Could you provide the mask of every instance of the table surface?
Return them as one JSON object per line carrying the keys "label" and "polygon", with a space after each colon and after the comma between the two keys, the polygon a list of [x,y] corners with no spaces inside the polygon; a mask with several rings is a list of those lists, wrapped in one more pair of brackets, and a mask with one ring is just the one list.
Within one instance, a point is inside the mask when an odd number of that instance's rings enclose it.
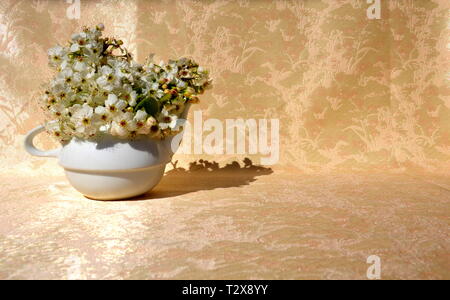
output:
{"label": "table surface", "polygon": [[2,196],[0,200],[0,279],[301,279],[365,279],[368,267],[367,258],[372,255],[380,256],[382,279],[450,279],[450,244],[449,240],[450,200],[450,182],[448,177],[441,176],[381,173],[347,173],[320,175],[307,175],[293,169],[255,167],[250,164],[219,166],[209,163],[196,163],[190,170],[178,169],[169,171],[155,190],[143,196],[127,201],[96,201],[87,199],[76,192],[62,175],[22,174],[2,172],[0,176]]}

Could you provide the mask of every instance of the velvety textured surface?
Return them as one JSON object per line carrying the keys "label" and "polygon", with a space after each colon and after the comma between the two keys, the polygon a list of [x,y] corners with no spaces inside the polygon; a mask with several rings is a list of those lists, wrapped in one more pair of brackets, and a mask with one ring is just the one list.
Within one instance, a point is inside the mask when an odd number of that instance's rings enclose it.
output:
{"label": "velvety textured surface", "polygon": [[2,196],[0,203],[0,278],[7,279],[81,278],[190,279],[366,279],[367,256],[378,255],[381,259],[382,279],[450,279],[450,259],[449,222],[450,188],[448,179],[437,176],[418,176],[374,173],[342,174],[315,176],[284,170],[253,167],[247,160],[247,165],[222,167],[197,163],[188,171],[183,170],[169,171],[155,191],[131,201],[103,202],[88,200],[73,190],[63,176],[26,176],[4,173],[0,177]]}

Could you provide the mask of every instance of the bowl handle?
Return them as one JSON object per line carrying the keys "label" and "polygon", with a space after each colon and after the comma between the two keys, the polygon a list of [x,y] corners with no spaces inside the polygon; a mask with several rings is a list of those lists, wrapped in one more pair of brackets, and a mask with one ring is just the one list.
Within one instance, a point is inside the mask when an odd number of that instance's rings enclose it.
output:
{"label": "bowl handle", "polygon": [[33,140],[35,136],[44,131],[45,131],[45,127],[41,125],[29,131],[25,137],[24,143],[24,147],[27,152],[32,155],[42,157],[57,157],[61,149],[61,148],[56,149],[47,151],[43,151],[36,148],[33,143]]}

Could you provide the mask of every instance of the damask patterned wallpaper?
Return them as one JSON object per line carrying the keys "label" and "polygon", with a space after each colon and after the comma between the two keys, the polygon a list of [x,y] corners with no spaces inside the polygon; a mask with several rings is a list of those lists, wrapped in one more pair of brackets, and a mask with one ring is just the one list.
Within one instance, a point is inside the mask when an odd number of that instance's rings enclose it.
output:
{"label": "damask patterned wallpaper", "polygon": [[[450,164],[450,92],[449,79],[450,63],[449,46],[450,2],[446,0],[381,0],[380,18],[370,19],[367,10],[372,5],[365,0],[316,0],[164,1],[74,0],[62,1],[1,0],[0,8],[0,167],[41,170],[46,161],[29,157],[21,148],[23,134],[44,121],[36,100],[41,84],[51,75],[47,63],[46,50],[56,43],[63,42],[83,25],[106,24],[106,33],[122,38],[129,49],[136,54],[138,60],[143,61],[148,53],[156,53],[158,58],[165,59],[187,55],[191,56],[211,70],[215,86],[195,109],[202,109],[204,118],[231,118],[280,119],[280,165],[299,169],[306,172],[325,172],[360,169],[369,170],[424,171],[449,174]],[[206,156],[192,155],[179,158],[188,161],[203,157],[221,162],[231,160],[234,156]],[[47,137],[42,137],[41,146],[50,147],[53,142]]]}

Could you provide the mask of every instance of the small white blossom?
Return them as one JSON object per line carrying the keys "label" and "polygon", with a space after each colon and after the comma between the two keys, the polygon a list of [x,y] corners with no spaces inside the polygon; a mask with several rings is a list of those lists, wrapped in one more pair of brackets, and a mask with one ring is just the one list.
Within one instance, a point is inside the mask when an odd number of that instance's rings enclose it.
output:
{"label": "small white blossom", "polygon": [[159,126],[162,130],[169,129],[176,131],[179,127],[181,125],[178,119],[178,116],[173,114],[169,114],[171,113],[165,109],[163,109],[159,118]]}
{"label": "small white blossom", "polygon": [[108,91],[111,91],[116,87],[120,85],[119,80],[114,71],[111,67],[107,66],[102,66],[101,70],[101,74],[102,74],[97,80],[98,85],[104,89]]}
{"label": "small white blossom", "polygon": [[114,94],[110,94],[109,93],[108,98],[105,103],[106,107],[110,113],[117,113],[121,111],[126,107],[127,103],[123,100],[118,99],[118,97]]}
{"label": "small white blossom", "polygon": [[140,110],[135,113],[133,121],[134,119],[135,130],[136,130],[138,134],[147,134],[148,132],[148,130],[145,125],[146,125],[146,120],[148,116],[148,115],[144,110]]}
{"label": "small white blossom", "polygon": [[73,122],[76,127],[76,131],[80,133],[84,133],[87,132],[91,125],[93,116],[94,115],[92,106],[91,108],[87,103],[82,105],[78,104],[74,105],[71,109]]}
{"label": "small white blossom", "polygon": [[69,110],[61,103],[57,103],[55,104],[50,106],[49,110],[57,117],[65,116],[68,114]]}
{"label": "small white blossom", "polygon": [[50,65],[54,67],[61,65],[61,64],[65,58],[67,52],[64,48],[60,46],[55,46],[57,47],[52,48],[48,51],[49,61]]}
{"label": "small white blossom", "polygon": [[111,120],[111,116],[110,112],[106,107],[102,106],[97,106],[95,109],[96,119],[98,122],[105,123],[109,122]]}
{"label": "small white blossom", "polygon": [[74,74],[73,70],[69,68],[65,68],[58,74],[57,79],[60,83],[62,85],[66,84],[68,85],[72,85],[74,82]]}
{"label": "small white blossom", "polygon": [[80,72],[84,72],[88,69],[88,65],[85,62],[81,61],[76,61],[73,66],[73,69],[76,71]]}
{"label": "small white blossom", "polygon": [[124,137],[129,136],[132,132],[136,130],[136,125],[133,119],[133,114],[130,112],[120,112],[113,118],[111,131],[113,135],[118,135],[116,136]]}

